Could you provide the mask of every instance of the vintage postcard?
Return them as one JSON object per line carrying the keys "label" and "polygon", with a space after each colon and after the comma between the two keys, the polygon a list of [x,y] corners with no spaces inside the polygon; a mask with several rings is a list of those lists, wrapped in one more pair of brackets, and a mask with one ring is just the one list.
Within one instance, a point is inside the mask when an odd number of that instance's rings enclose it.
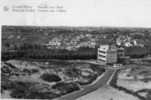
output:
{"label": "vintage postcard", "polygon": [[1,48],[1,99],[37,99],[60,100],[151,100],[151,12],[151,0],[0,0],[0,12]]}

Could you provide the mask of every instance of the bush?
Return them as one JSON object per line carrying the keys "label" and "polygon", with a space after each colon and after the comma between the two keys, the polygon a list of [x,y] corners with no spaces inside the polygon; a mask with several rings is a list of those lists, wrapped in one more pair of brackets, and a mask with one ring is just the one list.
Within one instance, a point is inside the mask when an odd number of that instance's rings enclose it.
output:
{"label": "bush", "polygon": [[54,93],[50,91],[49,90],[44,92],[42,91],[38,91],[37,88],[30,88],[32,87],[37,84],[34,84],[26,82],[14,82],[14,86],[12,90],[11,95],[13,98],[17,98],[28,99],[51,99],[59,96],[59,95]]}
{"label": "bush", "polygon": [[37,69],[31,69],[31,72],[34,73],[38,73],[40,71]]}
{"label": "bush", "polygon": [[100,66],[92,65],[91,64],[91,68],[95,73],[96,71],[98,75],[100,75],[105,72],[105,69],[104,68],[100,68]]}
{"label": "bush", "polygon": [[66,68],[65,74],[69,77],[78,77],[80,73],[80,71],[78,69],[74,68],[68,68],[67,70]]}
{"label": "bush", "polygon": [[83,79],[88,81],[78,81],[77,83],[81,85],[86,85],[91,84],[95,79],[96,81],[97,75],[96,74],[92,75],[90,75],[90,76]]}
{"label": "bush", "polygon": [[53,89],[57,89],[57,90],[61,91],[61,94],[66,94],[80,89],[79,86],[75,83],[67,83],[61,82],[59,83],[58,83],[52,86]]}
{"label": "bush", "polygon": [[50,82],[56,82],[61,81],[61,79],[58,75],[45,73],[41,76],[40,77],[44,80]]}
{"label": "bush", "polygon": [[151,100],[151,91],[149,91],[146,96],[146,100]]}
{"label": "bush", "polygon": [[33,83],[25,82],[13,82],[13,86],[12,91],[10,95],[14,98],[26,98],[26,96],[29,92],[30,93],[29,89],[32,84]]}
{"label": "bush", "polygon": [[13,83],[8,79],[3,76],[1,82],[1,88],[5,90],[12,89],[13,87]]}
{"label": "bush", "polygon": [[19,98],[17,99],[21,98],[25,98],[26,97],[26,93],[25,90],[14,89],[11,93],[11,95],[10,93],[11,97],[15,98]]}
{"label": "bush", "polygon": [[31,74],[31,71],[28,69],[23,69],[23,72],[29,74]]}
{"label": "bush", "polygon": [[59,96],[59,95],[56,94],[51,92],[41,92],[43,93],[39,92],[35,91],[36,92],[30,92],[30,94],[26,96],[26,99],[52,99]]}

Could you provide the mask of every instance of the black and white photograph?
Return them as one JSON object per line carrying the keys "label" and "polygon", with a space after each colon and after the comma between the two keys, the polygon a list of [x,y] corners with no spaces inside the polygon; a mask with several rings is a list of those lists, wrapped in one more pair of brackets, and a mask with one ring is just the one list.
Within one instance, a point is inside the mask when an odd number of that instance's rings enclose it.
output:
{"label": "black and white photograph", "polygon": [[1,87],[2,98],[32,99],[54,99],[56,98],[60,100],[75,100],[73,99],[85,100],[96,95],[102,98],[106,95],[111,99],[107,100],[118,100],[113,97],[124,98],[131,100],[150,100],[151,92],[151,29],[139,28],[117,28],[89,27],[46,27],[24,26],[2,26],[2,50]]}
{"label": "black and white photograph", "polygon": [[33,0],[29,1],[21,0],[14,0],[14,2],[7,0],[2,4],[3,16],[0,18],[1,30],[1,99],[8,99],[13,100],[20,99],[41,100],[45,99],[52,100],[151,100],[151,16],[150,12],[151,8],[151,1],[147,0],[79,0],[76,1],[72,0],[65,0],[64,2],[60,0],[52,1],[54,0]]}

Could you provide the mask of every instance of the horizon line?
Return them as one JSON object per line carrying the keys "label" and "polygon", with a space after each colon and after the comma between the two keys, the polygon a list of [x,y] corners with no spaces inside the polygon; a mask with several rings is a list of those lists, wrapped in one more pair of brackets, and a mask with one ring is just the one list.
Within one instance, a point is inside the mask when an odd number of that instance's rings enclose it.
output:
{"label": "horizon line", "polygon": [[151,27],[147,27],[137,26],[139,27],[135,26],[105,26],[107,25],[101,26],[91,26],[93,25],[89,26],[90,25],[80,26],[81,25],[78,26],[74,25],[76,26],[72,25],[0,25],[3,27],[7,26],[12,27],[10,26],[14,27],[12,26],[17,27],[60,27],[73,28],[136,28],[137,29],[142,28],[147,29],[151,29]]}

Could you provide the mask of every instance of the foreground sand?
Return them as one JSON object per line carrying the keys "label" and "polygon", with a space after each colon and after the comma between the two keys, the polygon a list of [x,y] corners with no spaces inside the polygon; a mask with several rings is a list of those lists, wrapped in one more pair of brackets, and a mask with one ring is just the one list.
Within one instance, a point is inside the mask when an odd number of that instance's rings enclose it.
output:
{"label": "foreground sand", "polygon": [[103,87],[102,87],[95,91],[79,98],[76,100],[139,100],[139,99],[131,95],[127,94],[122,91],[119,91],[115,89],[110,86],[105,86]]}

